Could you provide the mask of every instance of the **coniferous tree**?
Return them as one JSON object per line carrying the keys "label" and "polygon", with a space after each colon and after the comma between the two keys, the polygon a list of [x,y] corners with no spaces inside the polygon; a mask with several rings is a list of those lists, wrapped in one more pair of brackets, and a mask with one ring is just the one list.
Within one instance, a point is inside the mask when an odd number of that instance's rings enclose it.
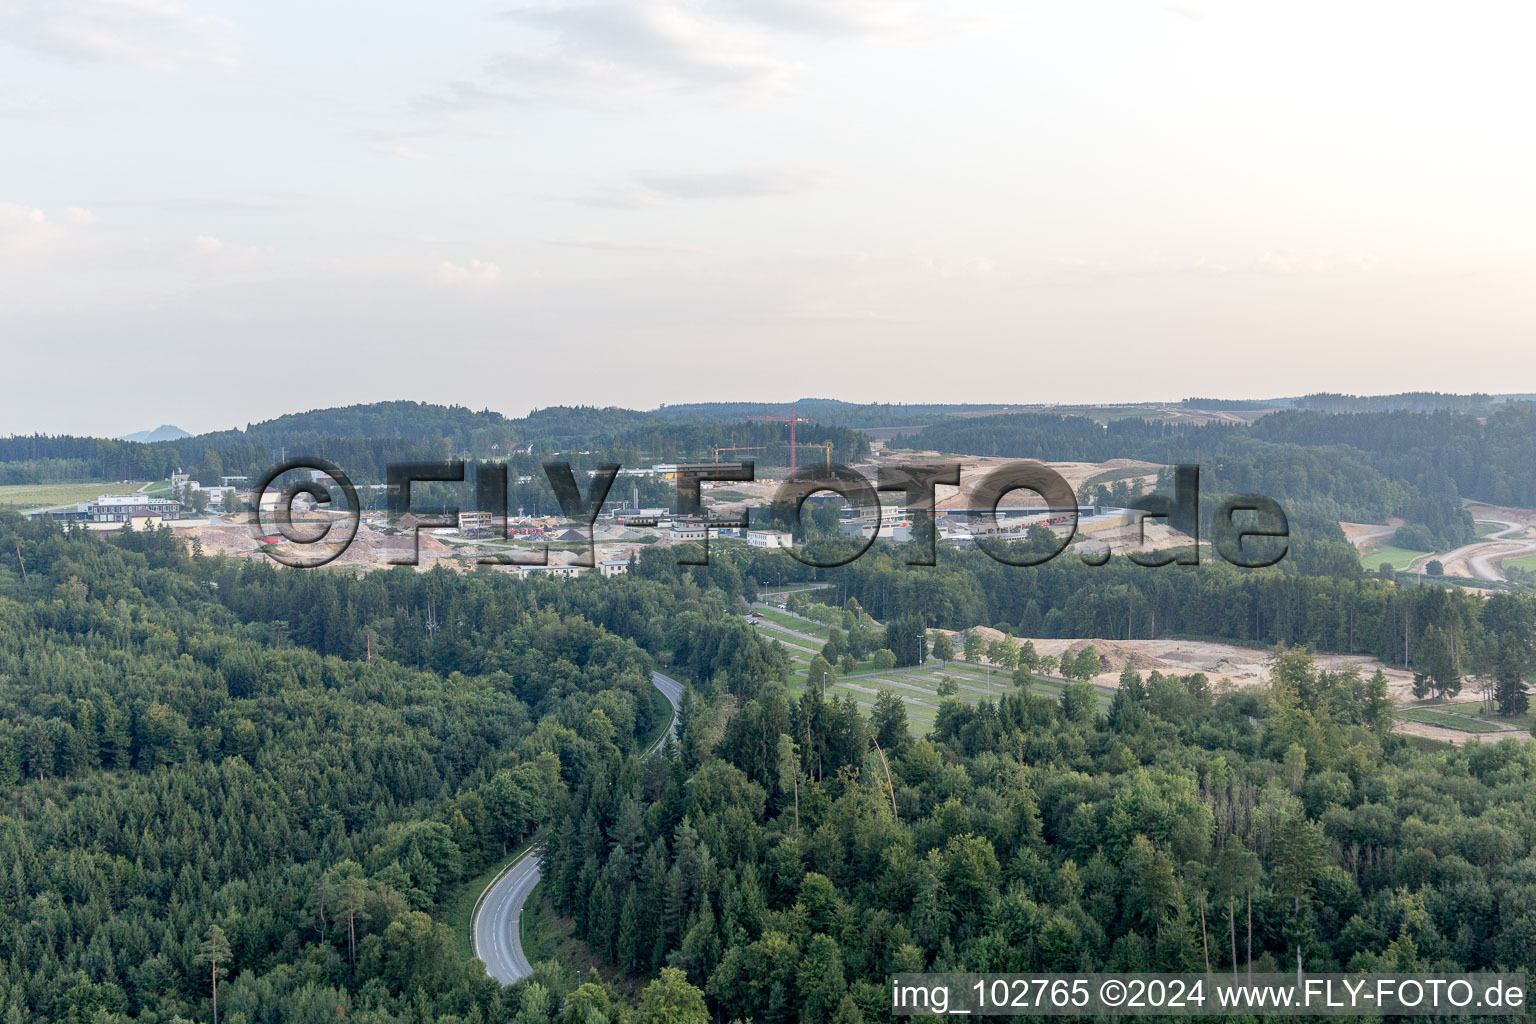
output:
{"label": "coniferous tree", "polygon": [[216,924],[211,926],[199,947],[197,962],[208,966],[213,1023],[217,1024],[218,1016],[218,981],[226,974],[231,952],[229,944],[222,929]]}

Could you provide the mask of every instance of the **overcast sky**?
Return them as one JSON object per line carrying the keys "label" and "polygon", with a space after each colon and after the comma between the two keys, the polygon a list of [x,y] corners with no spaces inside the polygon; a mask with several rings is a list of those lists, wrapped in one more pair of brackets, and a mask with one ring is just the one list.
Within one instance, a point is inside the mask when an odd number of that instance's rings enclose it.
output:
{"label": "overcast sky", "polygon": [[7,382],[0,432],[122,433],[168,422],[201,432],[322,405],[402,397],[523,413],[534,406],[832,397],[861,401],[1074,402],[1422,389],[1536,392],[1536,134],[1530,130],[1536,8],[1526,3],[941,0],[571,0],[543,3],[150,0],[0,0],[0,339]]}

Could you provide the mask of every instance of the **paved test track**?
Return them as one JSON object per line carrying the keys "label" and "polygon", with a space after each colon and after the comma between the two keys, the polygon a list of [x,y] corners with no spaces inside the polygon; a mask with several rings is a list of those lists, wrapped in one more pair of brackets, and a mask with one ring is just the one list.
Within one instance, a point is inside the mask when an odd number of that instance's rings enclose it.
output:
{"label": "paved test track", "polygon": [[[475,955],[484,962],[490,976],[505,984],[513,984],[533,972],[521,944],[520,917],[526,901],[540,879],[538,847],[533,846],[492,881],[480,898],[473,916],[471,928]],[[682,684],[660,673],[652,672],[652,682],[672,704],[673,714],[669,731],[648,752],[658,750],[668,734],[675,739],[678,722],[678,707],[683,689]]]}

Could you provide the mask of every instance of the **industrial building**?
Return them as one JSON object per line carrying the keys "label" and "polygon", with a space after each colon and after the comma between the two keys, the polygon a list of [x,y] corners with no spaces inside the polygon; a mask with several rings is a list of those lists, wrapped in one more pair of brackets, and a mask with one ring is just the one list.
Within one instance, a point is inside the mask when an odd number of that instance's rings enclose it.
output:
{"label": "industrial building", "polygon": [[40,514],[64,522],[125,523],[131,519],[137,521],[152,518],[157,522],[179,520],[182,507],[180,502],[162,498],[154,498],[142,493],[126,495],[102,495],[92,502],[82,502],[70,507],[49,510]]}
{"label": "industrial building", "polygon": [[458,527],[460,531],[465,532],[476,530],[493,528],[494,522],[493,512],[485,511],[459,512],[458,519]]}
{"label": "industrial building", "polygon": [[560,565],[523,565],[515,566],[514,570],[518,576],[524,578],[541,575],[548,578],[571,579],[583,572],[588,568],[574,564],[562,564]]}

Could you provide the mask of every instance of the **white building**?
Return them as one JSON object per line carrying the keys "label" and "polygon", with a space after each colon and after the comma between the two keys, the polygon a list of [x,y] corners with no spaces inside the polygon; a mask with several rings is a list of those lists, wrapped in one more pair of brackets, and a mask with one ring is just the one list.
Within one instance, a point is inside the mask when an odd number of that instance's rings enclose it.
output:
{"label": "white building", "polygon": [[791,548],[793,544],[792,535],[784,531],[770,530],[750,530],[747,534],[747,539],[750,546],[755,548],[776,549]]}
{"label": "white building", "polygon": [[97,522],[124,522],[131,518],[150,516],[160,519],[178,519],[181,507],[179,502],[160,498],[152,498],[142,493],[126,495],[102,495],[89,505],[90,518]]}
{"label": "white building", "polygon": [[620,560],[604,560],[599,562],[598,569],[601,576],[607,578],[627,573],[629,563],[627,559]]}
{"label": "white building", "polygon": [[550,578],[570,579],[586,571],[586,567],[573,564],[562,564],[560,565],[522,565],[515,568],[517,575],[523,578],[540,575]]}
{"label": "white building", "polygon": [[458,521],[458,527],[460,531],[467,531],[492,528],[493,522],[493,514],[488,511],[459,512]]}
{"label": "white building", "polygon": [[671,539],[675,541],[702,541],[707,542],[708,530],[705,526],[679,525],[672,528],[670,532]]}

